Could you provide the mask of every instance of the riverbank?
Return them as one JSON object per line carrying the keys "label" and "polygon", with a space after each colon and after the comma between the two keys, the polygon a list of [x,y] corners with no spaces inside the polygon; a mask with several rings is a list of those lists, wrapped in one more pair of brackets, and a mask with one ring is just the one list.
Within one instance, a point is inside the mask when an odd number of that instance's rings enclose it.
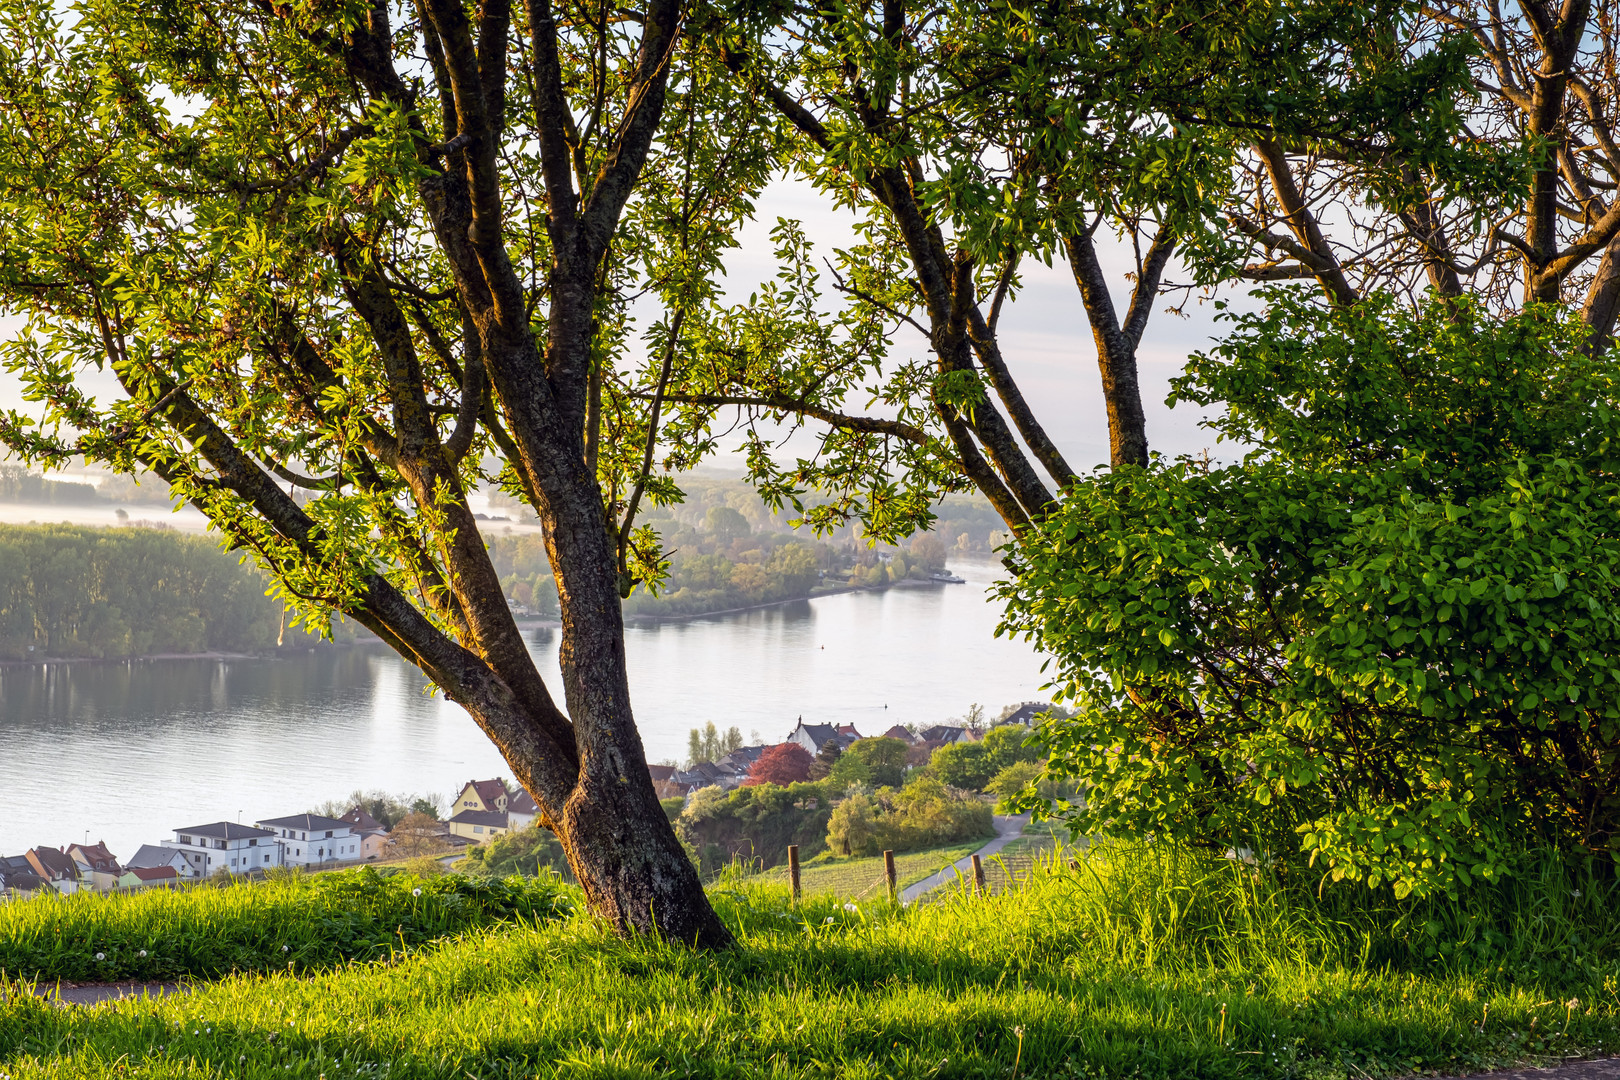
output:
{"label": "riverbank", "polygon": [[0,668],[13,669],[67,665],[96,665],[105,666],[141,664],[174,661],[241,661],[294,658],[329,650],[339,650],[373,646],[384,647],[384,643],[374,637],[370,639],[347,642],[326,642],[316,645],[280,648],[261,652],[241,652],[207,651],[188,653],[162,653],[123,657],[64,657],[42,656],[36,659],[0,660]]}
{"label": "riverbank", "polygon": [[626,617],[626,624],[646,623],[651,624],[674,623],[762,610],[838,595],[854,593],[877,593],[904,586],[924,586],[944,584],[939,582],[908,578],[879,585],[851,585],[839,586],[813,591],[805,597],[794,597],[748,605],[680,615],[637,614]]}

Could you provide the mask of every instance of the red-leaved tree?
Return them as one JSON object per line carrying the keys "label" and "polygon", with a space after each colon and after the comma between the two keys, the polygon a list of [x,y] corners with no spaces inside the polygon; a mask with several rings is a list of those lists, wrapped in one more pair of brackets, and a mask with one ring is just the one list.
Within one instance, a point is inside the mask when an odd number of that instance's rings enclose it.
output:
{"label": "red-leaved tree", "polygon": [[767,747],[753,765],[744,786],[769,783],[785,786],[792,783],[808,781],[809,771],[814,759],[804,748],[795,743],[790,742]]}

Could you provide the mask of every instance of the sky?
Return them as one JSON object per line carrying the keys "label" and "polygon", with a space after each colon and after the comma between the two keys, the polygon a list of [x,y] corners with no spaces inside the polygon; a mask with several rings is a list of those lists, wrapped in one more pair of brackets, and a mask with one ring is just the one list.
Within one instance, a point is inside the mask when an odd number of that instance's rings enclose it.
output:
{"label": "sky", "polygon": [[[1096,354],[1077,290],[1066,263],[1056,258],[1052,267],[1026,260],[1022,291],[1006,306],[1000,325],[1001,346],[1010,368],[1043,425],[1073,467],[1084,471],[1108,463],[1108,433]],[[1138,352],[1139,374],[1147,416],[1150,450],[1173,456],[1210,450],[1212,456],[1231,458],[1231,448],[1216,447],[1214,434],[1200,426],[1201,415],[1194,406],[1166,407],[1169,380],[1180,373],[1190,352],[1208,348],[1221,332],[1210,303],[1187,302],[1184,317],[1166,312],[1171,298],[1160,298]],[[757,215],[738,232],[739,247],[727,258],[727,296],[738,301],[776,272],[769,232],[779,217],[798,219],[823,255],[854,240],[850,214],[833,210],[828,200],[804,182],[785,179],[770,184],[757,204]],[[1131,253],[1125,245],[1110,242],[1101,249],[1118,311],[1126,307],[1129,285],[1123,274],[1132,267]],[[0,407],[27,409],[16,377],[0,371]],[[723,468],[741,468],[742,458],[728,449],[710,463]],[[0,337],[17,333],[20,320],[0,318]],[[919,355],[925,350],[921,337],[908,329],[906,346]],[[1165,281],[1187,280],[1182,269],[1172,262]],[[107,374],[97,392],[115,394],[117,386]]]}

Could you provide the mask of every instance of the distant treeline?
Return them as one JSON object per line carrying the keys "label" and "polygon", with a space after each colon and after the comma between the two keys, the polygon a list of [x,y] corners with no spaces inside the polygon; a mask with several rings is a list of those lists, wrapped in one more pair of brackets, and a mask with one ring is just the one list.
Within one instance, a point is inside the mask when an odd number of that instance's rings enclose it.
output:
{"label": "distant treeline", "polygon": [[106,477],[99,486],[86,482],[53,480],[28,472],[22,465],[0,463],[0,502],[58,505],[70,505],[164,503],[169,502],[167,486],[155,477],[143,476],[140,483],[131,476],[118,475]]}
{"label": "distant treeline", "polygon": [[[657,528],[670,559],[670,573],[657,596],[639,587],[624,604],[628,616],[689,616],[810,596],[850,585],[877,586],[943,569],[949,557],[990,550],[1001,542],[1000,521],[983,497],[950,496],[939,505],[935,531],[914,538],[902,548],[870,549],[846,527],[824,537],[788,526],[789,514],[771,514],[750,486],[740,481],[683,478],[687,499],[678,505],[651,508],[638,520]],[[543,617],[557,614],[557,595],[540,535],[510,533],[489,536],[490,553],[507,595]]]}
{"label": "distant treeline", "polygon": [[100,528],[64,525],[0,526],[0,659],[61,658],[111,658],[208,652],[256,652],[284,645],[308,645],[316,639],[287,627],[283,635],[280,604],[264,595],[266,583],[261,572],[220,549],[213,539],[148,528]]}

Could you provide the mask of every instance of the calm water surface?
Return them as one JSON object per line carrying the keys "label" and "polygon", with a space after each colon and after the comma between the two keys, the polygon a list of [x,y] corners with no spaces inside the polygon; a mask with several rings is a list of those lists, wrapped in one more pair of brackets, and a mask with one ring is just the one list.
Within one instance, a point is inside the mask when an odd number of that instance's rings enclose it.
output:
{"label": "calm water surface", "polygon": [[[174,661],[0,669],[0,854],[15,854],[33,845],[105,839],[116,855],[126,855],[184,825],[295,814],[359,788],[451,794],[466,780],[511,773],[497,752],[459,707],[425,694],[423,676],[382,648],[354,648],[272,660]],[[689,728],[711,721],[771,743],[783,739],[797,721],[851,723],[870,736],[900,722],[939,723],[979,701],[992,713],[1007,703],[1040,698],[1040,659],[1028,644],[991,637],[999,610],[984,594],[1000,566],[988,562],[952,564],[967,585],[899,587],[880,592],[842,594],[750,612],[629,628],[626,649],[637,718],[650,761],[682,757]],[[556,632],[533,631],[531,648],[559,698]]]}

